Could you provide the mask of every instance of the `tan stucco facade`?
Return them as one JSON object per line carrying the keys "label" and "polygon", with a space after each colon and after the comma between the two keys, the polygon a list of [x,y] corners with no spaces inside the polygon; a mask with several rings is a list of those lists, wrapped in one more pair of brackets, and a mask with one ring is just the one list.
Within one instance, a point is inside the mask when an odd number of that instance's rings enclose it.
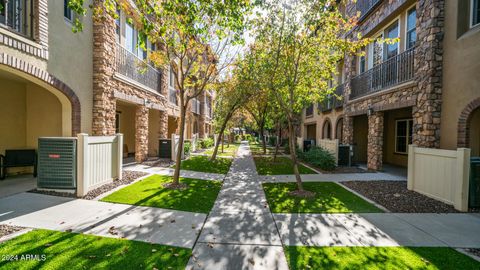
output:
{"label": "tan stucco facade", "polygon": [[[441,123],[441,132],[440,147],[446,149],[456,149],[458,141],[458,122],[462,112],[467,106],[472,101],[480,98],[480,24],[470,29],[463,29],[459,26],[468,14],[463,12],[461,2],[470,2],[461,0],[446,1],[444,52],[443,58],[444,64],[443,89]],[[480,133],[476,133],[475,137],[469,136],[472,141],[478,141]],[[472,150],[473,154],[479,152],[478,147]],[[478,123],[478,118],[474,118],[472,123]]]}

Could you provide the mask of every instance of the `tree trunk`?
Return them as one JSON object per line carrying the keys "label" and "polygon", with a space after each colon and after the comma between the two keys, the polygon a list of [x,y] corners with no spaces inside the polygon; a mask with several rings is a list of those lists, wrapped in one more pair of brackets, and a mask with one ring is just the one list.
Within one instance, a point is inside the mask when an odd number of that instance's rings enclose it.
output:
{"label": "tree trunk", "polygon": [[282,128],[281,130],[281,125],[282,124],[278,123],[277,130],[277,136],[275,152],[274,154],[273,161],[276,162],[276,160],[279,150],[282,138],[281,135]]}
{"label": "tree trunk", "polygon": [[222,137],[228,121],[228,119],[225,120],[221,127],[220,134],[219,134],[215,143],[214,151],[210,160],[215,160],[218,153],[218,149],[220,144],[220,141]]}
{"label": "tree trunk", "polygon": [[221,137],[222,148],[221,152],[224,153],[224,132],[222,132]]}
{"label": "tree trunk", "polygon": [[173,177],[173,182],[174,186],[179,184],[180,171],[182,156],[184,141],[186,110],[186,105],[183,105],[183,100],[181,100],[180,113],[180,117],[179,142],[176,155],[175,164],[175,169]]}
{"label": "tree trunk", "polygon": [[304,191],[303,186],[303,185],[299,171],[298,163],[296,154],[295,141],[295,131],[293,127],[292,120],[288,119],[289,140],[289,145],[291,158],[293,163],[293,167],[296,181],[298,190],[300,191]]}
{"label": "tree trunk", "polygon": [[262,125],[260,128],[260,135],[262,139],[262,142],[263,154],[266,155],[266,140],[264,134],[264,129]]}

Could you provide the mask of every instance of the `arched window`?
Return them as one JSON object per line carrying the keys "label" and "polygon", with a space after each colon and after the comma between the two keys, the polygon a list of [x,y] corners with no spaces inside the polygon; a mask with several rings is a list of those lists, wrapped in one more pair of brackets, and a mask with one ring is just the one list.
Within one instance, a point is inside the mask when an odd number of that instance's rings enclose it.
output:
{"label": "arched window", "polygon": [[332,134],[331,130],[332,132],[331,124],[329,119],[326,119],[323,125],[322,132],[322,139],[330,139],[332,138],[331,134]]}
{"label": "arched window", "polygon": [[343,118],[340,118],[337,122],[336,126],[335,139],[337,139],[341,142],[342,142],[343,134]]}

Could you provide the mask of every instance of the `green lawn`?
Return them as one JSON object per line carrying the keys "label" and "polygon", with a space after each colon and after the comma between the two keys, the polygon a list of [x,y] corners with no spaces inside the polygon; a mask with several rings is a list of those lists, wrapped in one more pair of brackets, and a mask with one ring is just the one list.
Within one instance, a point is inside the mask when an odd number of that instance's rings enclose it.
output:
{"label": "green lawn", "polygon": [[362,269],[376,270],[385,269],[423,269],[427,270],[442,269],[460,269],[464,270],[475,269],[480,269],[480,263],[467,256],[456,251],[450,248],[436,247],[334,247],[296,247],[290,246],[285,248],[285,253],[291,270],[300,269],[327,269],[331,270]]}
{"label": "green lawn", "polygon": [[[230,144],[227,148],[227,144],[225,144],[224,147],[224,151],[222,152],[221,153],[222,147],[220,144],[218,151],[217,156],[223,156],[230,157],[234,157],[239,147],[239,144]],[[207,149],[202,153],[205,154],[206,154],[210,156],[213,154],[214,148],[214,147]]]}
{"label": "green lawn", "polygon": [[227,174],[232,163],[234,159],[227,158],[223,158],[217,157],[215,161],[210,161],[210,157],[204,156],[191,156],[191,157],[181,162],[181,170],[187,170],[201,172],[214,173],[223,174]]}
{"label": "green lawn", "polygon": [[[259,175],[289,175],[294,174],[293,169],[293,163],[291,159],[287,157],[278,157],[274,163],[273,161],[273,157],[264,157],[254,156],[254,159],[257,171]],[[299,168],[300,174],[316,174],[316,172],[300,164],[299,163]]]}
{"label": "green lawn", "polygon": [[185,178],[181,178],[180,182],[188,185],[188,189],[176,190],[163,188],[162,184],[172,181],[172,176],[167,176],[153,175],[117,191],[103,198],[101,201],[134,205],[154,207],[179,210],[192,212],[209,213],[214,203],[221,188],[222,183],[218,181],[202,180]]}
{"label": "green lawn", "polygon": [[289,195],[289,192],[296,190],[296,183],[264,183],[263,185],[271,211],[275,213],[360,213],[383,212],[383,211],[335,183],[329,182],[307,182],[303,183],[304,189],[315,192],[315,196],[311,198],[302,198]]}
{"label": "green lawn", "polygon": [[[249,144],[252,155],[263,155],[263,147],[261,143],[251,143]],[[266,150],[266,155],[273,155],[275,151],[275,147],[272,147],[267,145]],[[279,151],[283,151],[283,147],[280,147]]]}
{"label": "green lawn", "polygon": [[[0,256],[16,255],[18,260],[8,261],[3,256],[0,265],[1,269],[97,269],[181,269],[185,268],[191,254],[190,249],[133,241],[73,233],[58,232],[46,230],[35,230],[0,244]],[[21,260],[22,255],[38,255],[39,260]]]}

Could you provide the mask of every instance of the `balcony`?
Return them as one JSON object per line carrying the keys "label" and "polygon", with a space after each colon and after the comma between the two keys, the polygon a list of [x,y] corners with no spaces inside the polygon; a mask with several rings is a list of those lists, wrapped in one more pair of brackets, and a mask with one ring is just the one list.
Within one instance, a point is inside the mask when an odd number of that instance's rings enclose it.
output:
{"label": "balcony", "polygon": [[356,11],[359,12],[360,12],[360,16],[359,20],[362,20],[372,12],[374,8],[378,6],[382,1],[383,0],[357,0],[356,5]]}
{"label": "balcony", "polygon": [[200,101],[199,101],[196,99],[192,99],[191,102],[191,109],[192,113],[199,114],[200,114],[201,110],[201,105]]}
{"label": "balcony", "polygon": [[337,86],[335,90],[335,95],[328,95],[323,101],[318,103],[318,107],[319,111],[323,112],[327,112],[330,111],[335,108],[335,109],[343,107],[343,100],[344,84],[340,84],[342,85]]}
{"label": "balcony", "polygon": [[23,1],[0,1],[0,26],[6,28],[11,31],[15,32],[21,35],[29,38],[33,38],[33,27],[34,23],[33,6],[33,0],[25,0]]}
{"label": "balcony", "polygon": [[342,85],[337,86],[335,92],[336,96],[338,96],[339,97],[334,97],[334,106],[335,108],[339,108],[343,107],[344,102],[343,101],[344,88],[345,84],[340,84]]}
{"label": "balcony", "polygon": [[392,87],[411,80],[414,78],[414,62],[415,48],[412,48],[404,52],[395,56],[365,72],[351,79],[351,87],[350,100],[380,91],[384,89]]}
{"label": "balcony", "polygon": [[116,72],[121,75],[142,85],[150,89],[159,93],[161,92],[161,72],[147,63],[147,62],[139,58],[134,54],[123,47],[117,43],[115,65],[116,63]]}

